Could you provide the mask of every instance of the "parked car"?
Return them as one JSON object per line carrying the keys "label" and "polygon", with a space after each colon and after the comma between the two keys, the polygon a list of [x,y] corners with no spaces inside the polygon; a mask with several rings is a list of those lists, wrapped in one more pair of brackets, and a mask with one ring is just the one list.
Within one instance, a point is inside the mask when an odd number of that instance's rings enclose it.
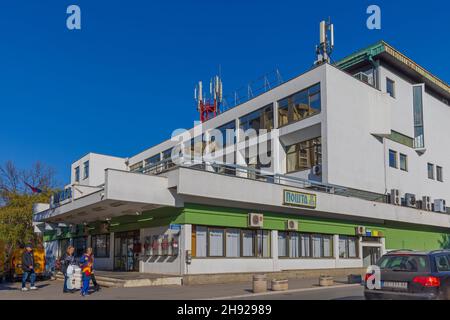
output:
{"label": "parked car", "polygon": [[375,284],[372,274],[366,274],[364,295],[366,299],[370,300],[377,299],[403,299],[450,300],[450,250],[438,250],[426,252],[422,252],[406,250],[398,250],[389,252],[381,257],[376,264],[380,269],[380,286],[371,285],[372,289],[369,288],[368,284]]}
{"label": "parked car", "polygon": [[[14,250],[12,255],[11,260],[10,276],[14,279],[18,279],[22,277],[23,272],[21,263],[22,259],[22,255],[25,249],[22,248]],[[46,272],[45,267],[46,264],[45,259],[45,250],[42,248],[33,248],[33,252],[35,264],[35,270],[36,276],[42,278],[46,276]]]}

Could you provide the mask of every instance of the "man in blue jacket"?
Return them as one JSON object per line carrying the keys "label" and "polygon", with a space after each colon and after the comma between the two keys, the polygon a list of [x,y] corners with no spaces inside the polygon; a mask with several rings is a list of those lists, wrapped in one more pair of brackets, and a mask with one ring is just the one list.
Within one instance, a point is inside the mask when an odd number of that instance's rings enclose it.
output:
{"label": "man in blue jacket", "polygon": [[[22,259],[21,264],[23,272],[22,279],[22,291],[35,290],[37,290],[37,286],[36,288],[35,283],[36,275],[34,269],[34,258],[32,246],[31,244],[27,244],[25,248],[25,250],[22,255]],[[30,280],[30,289],[26,288],[26,283],[29,276]]]}

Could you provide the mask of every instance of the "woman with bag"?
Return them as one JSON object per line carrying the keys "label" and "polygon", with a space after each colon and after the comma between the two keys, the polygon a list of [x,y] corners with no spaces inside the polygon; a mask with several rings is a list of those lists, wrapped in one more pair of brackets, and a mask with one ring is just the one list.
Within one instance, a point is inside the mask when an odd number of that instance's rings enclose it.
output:
{"label": "woman with bag", "polygon": [[66,252],[61,259],[61,270],[64,275],[64,282],[63,293],[73,293],[72,289],[69,290],[69,286],[72,287],[71,285],[67,285],[70,279],[68,272],[69,266],[71,270],[72,268],[75,264],[74,249],[75,250],[73,246],[69,246],[66,251]]}

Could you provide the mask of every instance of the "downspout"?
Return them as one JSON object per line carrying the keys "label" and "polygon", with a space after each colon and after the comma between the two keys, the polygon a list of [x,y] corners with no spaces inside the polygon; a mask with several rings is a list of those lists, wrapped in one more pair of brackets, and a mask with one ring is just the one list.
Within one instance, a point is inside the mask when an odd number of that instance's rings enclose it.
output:
{"label": "downspout", "polygon": [[376,89],[380,89],[379,68],[380,65],[379,60],[376,60],[376,61],[372,58],[375,56],[371,53],[369,54],[368,55],[368,59],[374,69],[374,75],[375,81],[374,81]]}

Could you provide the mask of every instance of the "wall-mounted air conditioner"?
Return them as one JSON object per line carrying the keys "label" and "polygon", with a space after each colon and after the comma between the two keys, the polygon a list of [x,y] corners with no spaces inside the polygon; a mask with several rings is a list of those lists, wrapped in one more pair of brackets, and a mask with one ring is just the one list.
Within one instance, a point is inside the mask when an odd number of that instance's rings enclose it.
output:
{"label": "wall-mounted air conditioner", "polygon": [[286,229],[290,231],[298,231],[298,221],[294,220],[287,220],[286,225]]}
{"label": "wall-mounted air conditioner", "polygon": [[318,164],[319,165],[316,165],[312,167],[312,171],[313,175],[318,176],[322,175],[322,165]]}
{"label": "wall-mounted air conditioner", "polygon": [[431,197],[427,196],[423,196],[422,198],[423,206],[423,210],[429,211],[433,210],[432,209]]}
{"label": "wall-mounted air conditioner", "polygon": [[407,193],[405,195],[405,202],[407,207],[416,207],[416,198],[415,194]]}
{"label": "wall-mounted air conditioner", "polygon": [[416,208],[420,210],[425,210],[423,200],[417,200],[416,203]]}
{"label": "wall-mounted air conditioner", "polygon": [[434,201],[434,211],[437,212],[441,213],[445,213],[447,212],[446,201],[443,199],[437,199],[435,200]]}
{"label": "wall-mounted air conditioner", "polygon": [[401,201],[400,190],[398,189],[392,189],[391,192],[390,196],[390,200],[391,204],[396,205],[401,205]]}
{"label": "wall-mounted air conditioner", "polygon": [[249,218],[248,222],[248,226],[254,228],[262,228],[263,226],[263,220],[264,222],[263,214],[255,213],[249,213],[248,218]]}

